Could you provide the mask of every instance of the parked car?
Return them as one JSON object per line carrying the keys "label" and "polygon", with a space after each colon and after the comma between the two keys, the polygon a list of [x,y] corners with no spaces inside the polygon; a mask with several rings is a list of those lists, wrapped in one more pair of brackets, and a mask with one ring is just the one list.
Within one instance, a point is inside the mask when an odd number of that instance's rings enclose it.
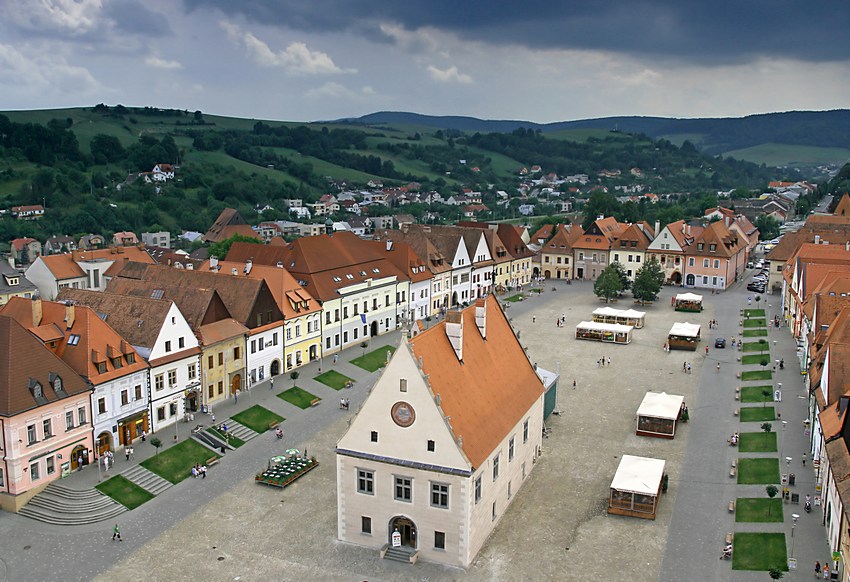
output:
{"label": "parked car", "polygon": [[714,347],[717,348],[725,348],[726,346],[726,342],[725,338],[719,337],[715,339]]}

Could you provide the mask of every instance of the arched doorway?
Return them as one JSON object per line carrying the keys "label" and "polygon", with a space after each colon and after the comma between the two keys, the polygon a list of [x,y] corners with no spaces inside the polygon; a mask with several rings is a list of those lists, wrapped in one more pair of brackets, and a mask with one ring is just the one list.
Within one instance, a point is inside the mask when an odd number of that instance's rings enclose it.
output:
{"label": "arched doorway", "polygon": [[101,456],[108,451],[112,451],[112,437],[111,433],[107,432],[103,432],[98,435],[96,444],[96,448],[98,456]]}
{"label": "arched doorway", "polygon": [[544,278],[549,279],[551,278],[551,271],[547,270],[544,273]]}
{"label": "arched doorway", "polygon": [[396,516],[389,521],[388,534],[388,543],[392,546],[392,538],[394,533],[398,531],[401,537],[401,546],[416,549],[417,545],[417,533],[415,524],[409,518],[402,516]]}
{"label": "arched doorway", "polygon": [[241,374],[236,374],[231,378],[231,383],[230,390],[231,396],[235,394],[237,390],[241,390],[242,379],[241,378]]}
{"label": "arched doorway", "polygon": [[82,445],[78,445],[72,450],[71,457],[71,468],[72,470],[80,468],[79,460],[82,459],[82,465],[86,465],[89,461],[88,456],[88,449]]}
{"label": "arched doorway", "polygon": [[686,285],[689,286],[693,286],[695,283],[695,276],[692,274],[688,274],[686,277]]}
{"label": "arched doorway", "polygon": [[276,376],[280,374],[281,372],[281,364],[280,360],[276,359],[271,363],[270,370],[270,375],[272,376]]}
{"label": "arched doorway", "polygon": [[310,361],[314,361],[314,360],[318,359],[317,350],[317,345],[311,345],[309,348],[309,357]]}
{"label": "arched doorway", "polygon": [[532,274],[533,278],[535,278],[539,277],[540,271],[539,267],[534,267],[533,270]]}
{"label": "arched doorway", "polygon": [[453,292],[452,297],[452,304],[451,302],[452,307],[457,306],[458,304],[458,296],[457,292]]}
{"label": "arched doorway", "polygon": [[678,271],[674,271],[670,278],[671,283],[675,285],[681,285],[682,279],[682,274]]}
{"label": "arched doorway", "polygon": [[378,335],[378,322],[374,320],[371,324],[370,329],[370,335],[374,337]]}

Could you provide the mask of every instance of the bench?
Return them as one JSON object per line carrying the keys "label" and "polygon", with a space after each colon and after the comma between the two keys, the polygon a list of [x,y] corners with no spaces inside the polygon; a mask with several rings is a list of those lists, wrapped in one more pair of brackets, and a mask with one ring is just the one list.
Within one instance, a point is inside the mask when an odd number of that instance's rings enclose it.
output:
{"label": "bench", "polygon": [[736,391],[735,396],[735,401],[740,400],[740,392]]}
{"label": "bench", "polygon": [[736,408],[734,412],[734,416],[739,416],[740,410],[739,408]]}
{"label": "bench", "polygon": [[725,540],[726,544],[732,544],[734,539],[734,533],[729,531],[726,535]]}
{"label": "bench", "polygon": [[321,399],[322,398],[315,398],[310,401],[310,406],[313,407],[317,406],[320,403]]}
{"label": "bench", "polygon": [[731,500],[728,505],[728,510],[730,513],[734,513],[735,509],[735,501],[733,500]]}
{"label": "bench", "polygon": [[737,467],[737,459],[736,459],[732,461],[731,464],[732,467],[735,468]]}
{"label": "bench", "polygon": [[730,469],[730,474],[729,472],[730,477],[735,477],[736,475],[737,470],[735,466],[733,465]]}
{"label": "bench", "polygon": [[268,426],[269,431],[270,430],[275,428],[279,426],[279,421],[271,421]]}
{"label": "bench", "polygon": [[209,467],[210,466],[216,465],[219,461],[219,457],[211,457],[205,462],[205,466]]}

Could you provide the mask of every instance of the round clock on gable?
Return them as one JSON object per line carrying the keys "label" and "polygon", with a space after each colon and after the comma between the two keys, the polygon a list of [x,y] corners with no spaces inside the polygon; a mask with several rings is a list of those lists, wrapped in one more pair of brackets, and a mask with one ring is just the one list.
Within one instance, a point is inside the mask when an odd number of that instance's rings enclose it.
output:
{"label": "round clock on gable", "polygon": [[415,412],[411,405],[405,402],[401,401],[396,403],[392,406],[391,413],[392,418],[395,423],[402,428],[406,428],[412,425],[415,420]]}

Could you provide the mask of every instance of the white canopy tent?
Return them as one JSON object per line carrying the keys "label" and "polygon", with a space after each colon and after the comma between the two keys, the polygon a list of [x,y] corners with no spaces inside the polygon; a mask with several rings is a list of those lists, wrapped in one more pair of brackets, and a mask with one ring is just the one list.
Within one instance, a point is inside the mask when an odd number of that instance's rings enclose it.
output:
{"label": "white canopy tent", "polygon": [[683,293],[675,295],[674,308],[678,311],[688,311],[697,312],[702,311],[702,295],[690,293]]}
{"label": "white canopy tent", "polygon": [[670,349],[674,349],[695,351],[700,338],[700,332],[701,328],[699,324],[693,324],[686,322],[682,323],[676,322],[672,327],[668,335],[668,344]]}
{"label": "white canopy tent", "polygon": [[644,436],[653,436],[667,438],[673,438],[684,402],[684,396],[654,392],[647,392],[637,411],[637,423],[636,434]]}
{"label": "white canopy tent", "polygon": [[633,326],[589,321],[582,321],[576,327],[576,338],[600,341],[614,343],[621,343],[625,344],[630,343]]}
{"label": "white canopy tent", "polygon": [[702,295],[690,293],[685,293],[677,294],[675,298],[677,302],[679,301],[702,302],[703,297]]}
{"label": "white canopy tent", "polygon": [[655,519],[659,495],[661,491],[664,477],[665,460],[623,455],[616,473],[612,481],[609,492],[608,513]]}
{"label": "white canopy tent", "polygon": [[633,309],[623,310],[607,307],[600,307],[592,312],[594,322],[611,323],[626,325],[630,325],[636,328],[642,328],[644,324],[645,312],[638,311]]}
{"label": "white canopy tent", "polygon": [[669,333],[671,336],[699,338],[701,327],[699,324],[693,324],[686,322],[676,322],[672,327]]}

